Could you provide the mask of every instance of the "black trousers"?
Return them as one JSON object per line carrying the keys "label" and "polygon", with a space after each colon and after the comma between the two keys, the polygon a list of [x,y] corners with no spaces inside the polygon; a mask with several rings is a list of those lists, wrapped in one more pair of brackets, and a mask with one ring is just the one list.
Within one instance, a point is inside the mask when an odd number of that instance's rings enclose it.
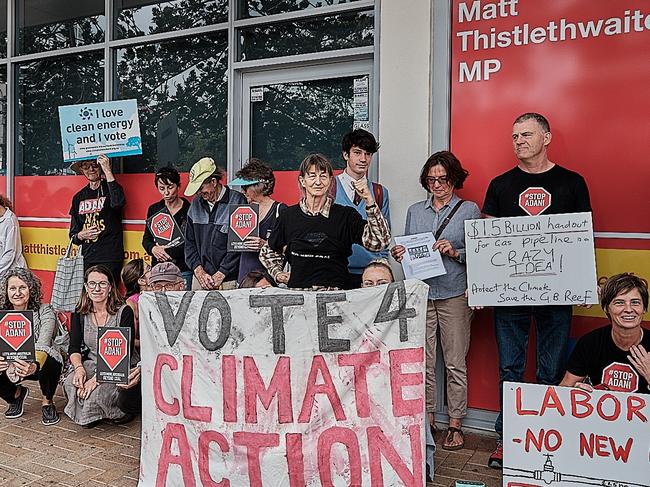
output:
{"label": "black trousers", "polygon": [[[47,400],[52,400],[58,384],[62,369],[62,365],[50,356],[48,356],[44,364],[37,373],[27,376],[22,380],[38,380],[42,394]],[[5,402],[10,403],[14,401],[18,385],[9,380],[5,372],[0,373],[0,396]]]}
{"label": "black trousers", "polygon": [[126,414],[130,414],[137,415],[141,413],[142,407],[141,382],[130,389],[121,389],[117,399],[117,407]]}

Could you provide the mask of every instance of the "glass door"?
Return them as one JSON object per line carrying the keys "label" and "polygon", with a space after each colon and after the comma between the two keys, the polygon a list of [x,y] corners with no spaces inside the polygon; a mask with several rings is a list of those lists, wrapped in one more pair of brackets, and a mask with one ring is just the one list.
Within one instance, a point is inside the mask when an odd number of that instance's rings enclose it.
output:
{"label": "glass door", "polygon": [[240,162],[244,162],[251,157],[257,157],[269,163],[275,171],[295,171],[306,155],[317,152],[325,155],[332,160],[335,167],[340,169],[345,166],[341,153],[341,140],[345,134],[357,126],[374,132],[372,101],[372,61],[352,61],[306,67],[278,69],[242,74],[242,94],[243,110],[241,123]]}

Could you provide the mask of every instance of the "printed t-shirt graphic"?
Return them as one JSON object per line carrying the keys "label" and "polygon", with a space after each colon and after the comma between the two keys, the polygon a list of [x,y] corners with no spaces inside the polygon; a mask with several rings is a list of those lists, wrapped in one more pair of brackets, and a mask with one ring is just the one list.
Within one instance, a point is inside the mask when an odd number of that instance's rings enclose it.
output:
{"label": "printed t-shirt graphic", "polygon": [[[83,230],[95,227],[98,229],[100,233],[105,229],[105,223],[103,219],[99,218],[100,214],[104,207],[106,200],[106,196],[101,196],[96,198],[81,200],[79,203],[78,213],[84,217]],[[95,242],[99,239],[99,235],[91,241]]]}
{"label": "printed t-shirt graphic", "polygon": [[542,213],[551,206],[551,194],[545,189],[541,187],[531,187],[523,191],[519,196],[519,205],[529,216],[536,216]]}

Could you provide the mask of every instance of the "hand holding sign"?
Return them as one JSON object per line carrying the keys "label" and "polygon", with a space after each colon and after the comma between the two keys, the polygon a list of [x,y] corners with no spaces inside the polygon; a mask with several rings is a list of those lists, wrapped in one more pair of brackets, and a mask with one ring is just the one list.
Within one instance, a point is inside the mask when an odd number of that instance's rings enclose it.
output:
{"label": "hand holding sign", "polygon": [[457,259],[460,255],[459,253],[448,240],[442,239],[435,242],[433,246],[433,250],[438,250],[442,254],[446,255],[453,259]]}
{"label": "hand holding sign", "polygon": [[16,373],[19,377],[24,378],[34,374],[38,369],[36,362],[28,362],[18,359],[15,362],[15,367]]}
{"label": "hand holding sign", "polygon": [[137,366],[132,368],[128,377],[128,384],[118,384],[118,387],[125,389],[129,389],[139,384],[141,379],[141,366]]}
{"label": "hand holding sign", "polygon": [[261,237],[249,236],[244,239],[244,244],[248,249],[258,251],[266,244],[266,240],[262,239]]}
{"label": "hand holding sign", "polygon": [[152,253],[155,258],[160,262],[171,260],[171,258],[167,252],[166,251],[166,246],[156,245],[152,248]]}
{"label": "hand holding sign", "polygon": [[106,178],[107,182],[110,182],[115,180],[112,170],[110,159],[104,154],[100,154],[97,158],[97,162],[99,165]]}
{"label": "hand holding sign", "polygon": [[396,245],[390,249],[391,255],[398,263],[402,263],[401,262],[406,252],[406,247],[402,245]]}

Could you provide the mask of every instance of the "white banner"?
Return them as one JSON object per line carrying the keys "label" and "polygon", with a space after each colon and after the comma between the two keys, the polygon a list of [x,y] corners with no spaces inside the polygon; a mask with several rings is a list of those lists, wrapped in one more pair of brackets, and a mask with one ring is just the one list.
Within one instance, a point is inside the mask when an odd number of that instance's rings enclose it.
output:
{"label": "white banner", "polygon": [[504,448],[503,487],[545,487],[550,485],[560,487],[588,486],[629,487],[650,487],[650,395],[622,393],[596,390],[592,393],[573,388],[505,382],[503,391],[504,419]]}
{"label": "white banner", "polygon": [[593,230],[591,213],[581,213],[486,219],[465,221],[465,236],[469,306],[572,305],[598,303]]}
{"label": "white banner", "polygon": [[350,291],[302,292],[279,289],[248,289],[225,292],[145,293],[140,298],[143,410],[140,486],[346,486],[351,485],[424,486],[424,351],[427,286],[419,281],[407,281],[379,287]]}

